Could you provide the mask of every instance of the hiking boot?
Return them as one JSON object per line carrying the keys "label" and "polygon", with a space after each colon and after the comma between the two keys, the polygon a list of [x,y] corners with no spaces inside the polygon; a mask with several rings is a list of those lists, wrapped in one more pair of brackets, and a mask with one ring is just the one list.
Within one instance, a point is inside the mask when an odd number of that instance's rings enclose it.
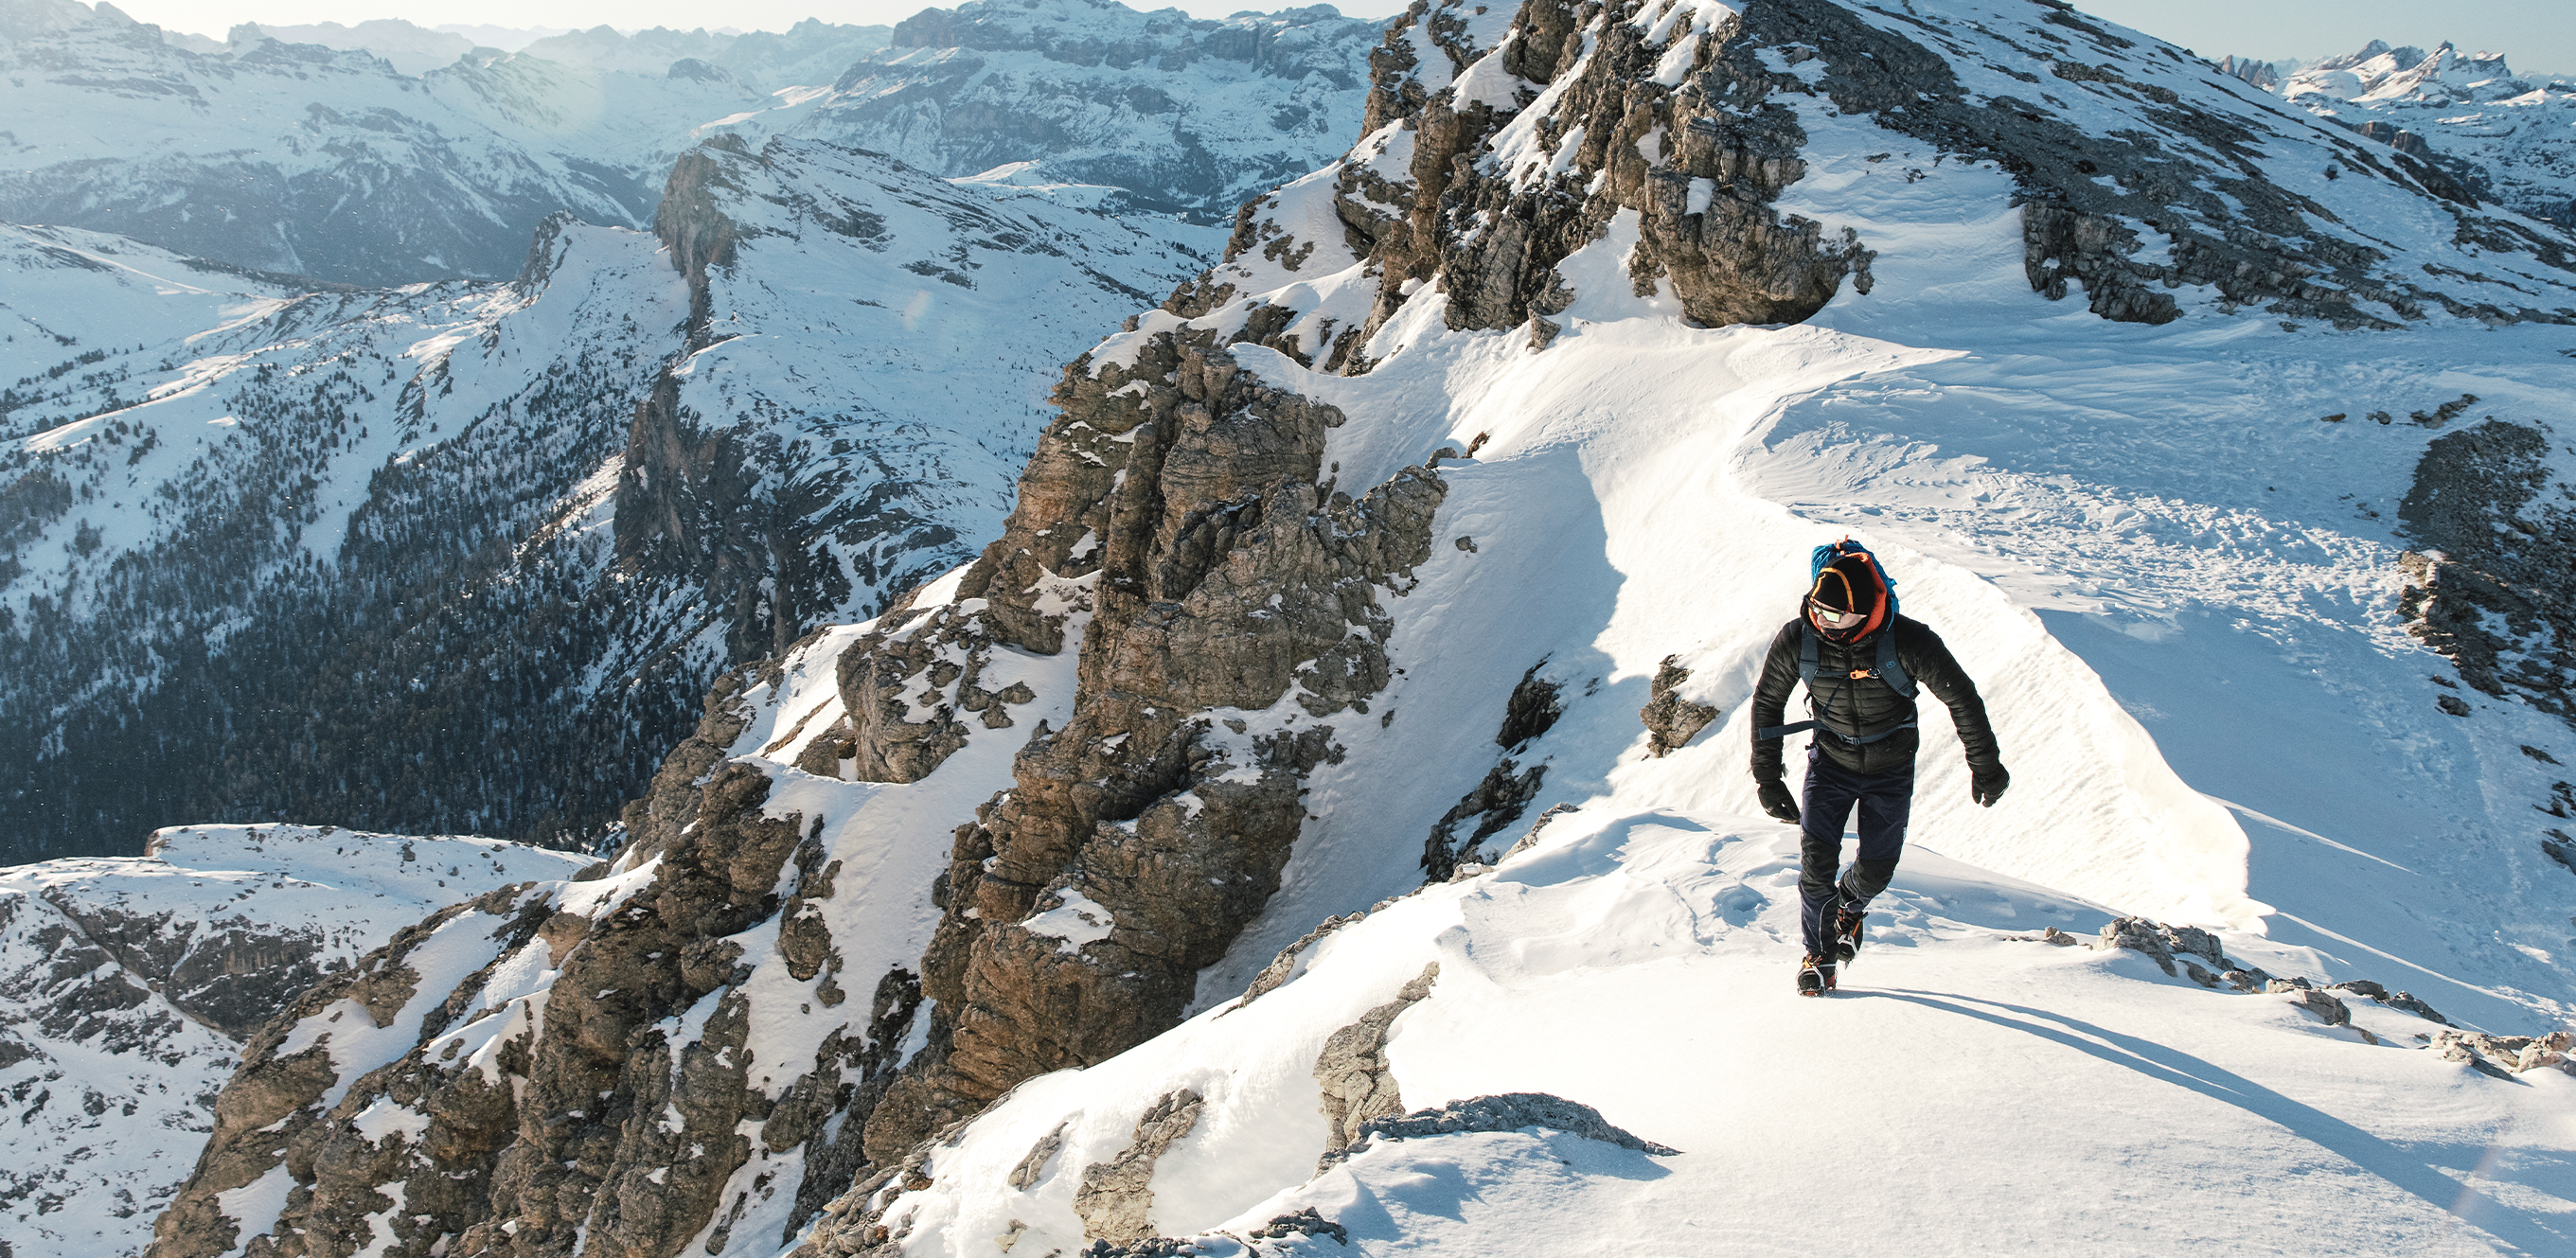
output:
{"label": "hiking boot", "polygon": [[1834,925],[1832,942],[1836,960],[1841,963],[1851,963],[1863,941],[1863,926],[1865,911],[1845,908],[1837,911]]}
{"label": "hiking boot", "polygon": [[1798,990],[1800,995],[1820,997],[1834,990],[1836,983],[1836,966],[1831,959],[1811,955],[1804,958],[1798,973]]}

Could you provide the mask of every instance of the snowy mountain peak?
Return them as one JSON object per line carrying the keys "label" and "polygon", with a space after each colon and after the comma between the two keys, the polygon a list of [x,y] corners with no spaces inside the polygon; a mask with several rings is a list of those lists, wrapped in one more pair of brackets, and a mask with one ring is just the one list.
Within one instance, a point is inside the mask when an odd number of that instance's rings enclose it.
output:
{"label": "snowy mountain peak", "polygon": [[2332,58],[2297,73],[2278,86],[2282,95],[2291,99],[2313,94],[2344,100],[2371,102],[2416,102],[2438,105],[2458,100],[2504,99],[2533,90],[2514,75],[2502,53],[2463,54],[2447,41],[2429,53],[2413,48],[2390,49],[2378,40],[2348,57]]}

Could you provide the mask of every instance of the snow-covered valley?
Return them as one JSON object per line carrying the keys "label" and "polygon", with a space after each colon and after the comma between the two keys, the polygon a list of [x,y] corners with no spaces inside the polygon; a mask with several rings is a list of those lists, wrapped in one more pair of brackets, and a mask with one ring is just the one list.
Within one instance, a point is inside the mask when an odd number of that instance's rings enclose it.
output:
{"label": "snow-covered valley", "polygon": [[[0,585],[0,711],[20,734],[0,743],[10,859],[126,851],[154,827],[190,819],[288,817],[398,831],[475,831],[557,843],[594,843],[691,724],[713,674],[830,621],[861,616],[963,558],[1001,516],[1063,360],[1202,265],[1221,235],[1161,218],[1120,218],[940,181],[880,157],[781,139],[759,155],[729,136],[681,162],[684,188],[666,236],[551,219],[515,282],[313,292],[73,228],[4,228],[8,428],[0,463],[11,508]],[[125,763],[139,739],[159,771],[137,783]]]}
{"label": "snow-covered valley", "polygon": [[[2440,165],[2059,3],[1633,0],[1422,4],[1388,31],[1349,154],[1254,200],[1217,265],[1141,315],[1207,238],[1071,208],[1057,170],[961,184],[812,142],[719,140],[681,159],[656,237],[558,224],[519,284],[352,297],[216,284],[106,238],[29,235],[20,266],[157,289],[171,331],[117,381],[229,320],[482,301],[507,317],[334,316],[416,354],[424,419],[449,379],[493,442],[514,433],[512,339],[637,344],[628,425],[575,482],[526,495],[538,535],[599,535],[593,580],[622,616],[643,584],[704,659],[762,657],[717,679],[697,728],[626,811],[614,859],[458,904],[301,994],[251,1036],[152,1258],[246,1255],[1533,1255],[1703,1252],[2557,1254],[2576,1246],[2576,588],[2576,245],[2561,222],[2455,192]],[[1811,548],[1847,534],[1867,542],[1984,693],[2012,786],[1980,808],[1943,707],[1926,702],[1908,849],[1833,997],[1798,998],[1798,830],[1763,815],[1747,765],[1764,651],[1807,587]],[[86,560],[70,509],[28,554],[63,582]],[[665,342],[615,339],[648,285]]]}

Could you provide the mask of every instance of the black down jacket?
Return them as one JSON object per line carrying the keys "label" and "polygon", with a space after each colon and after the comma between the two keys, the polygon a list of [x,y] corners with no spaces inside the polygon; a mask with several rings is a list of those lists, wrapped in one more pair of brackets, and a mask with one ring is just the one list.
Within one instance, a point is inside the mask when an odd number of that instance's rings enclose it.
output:
{"label": "black down jacket", "polygon": [[[1809,698],[1811,714],[1821,722],[1813,741],[1832,762],[1855,772],[1879,773],[1911,766],[1920,744],[1919,731],[1906,728],[1870,744],[1848,742],[1914,719],[1916,706],[1876,678],[1851,679],[1851,672],[1875,667],[1879,633],[1845,644],[1818,634],[1818,675]],[[1968,763],[1974,768],[2000,764],[2000,755],[1981,696],[1940,638],[1928,625],[1900,615],[1884,633],[1894,632],[1899,664],[1922,693],[1936,697],[1948,707]],[[1792,619],[1773,639],[1753,698],[1752,721],[1757,730],[1783,726],[1785,707],[1798,684],[1804,620]],[[1752,772],[1759,781],[1783,777],[1783,738],[1776,737],[1752,743]]]}

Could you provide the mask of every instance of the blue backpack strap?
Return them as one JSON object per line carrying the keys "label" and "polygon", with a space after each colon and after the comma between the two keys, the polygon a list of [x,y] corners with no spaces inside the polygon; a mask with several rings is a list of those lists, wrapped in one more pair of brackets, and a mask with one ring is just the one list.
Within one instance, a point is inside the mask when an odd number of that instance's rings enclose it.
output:
{"label": "blue backpack strap", "polygon": [[[1802,615],[1802,641],[1800,653],[1799,674],[1802,682],[1808,689],[1812,705],[1815,680],[1820,667],[1818,638],[1811,626],[1804,624]],[[1762,741],[1781,738],[1816,728],[1818,723],[1815,719],[1781,726],[1757,729],[1754,733],[1755,741]]]}

